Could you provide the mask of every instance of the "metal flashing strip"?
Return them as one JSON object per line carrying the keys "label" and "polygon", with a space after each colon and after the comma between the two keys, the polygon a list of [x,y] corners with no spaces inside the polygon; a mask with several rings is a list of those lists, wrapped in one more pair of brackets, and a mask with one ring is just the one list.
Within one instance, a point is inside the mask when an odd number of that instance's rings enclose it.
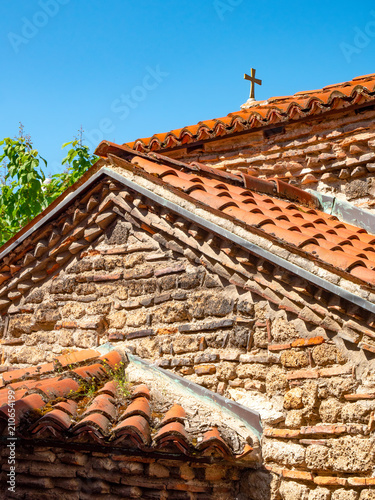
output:
{"label": "metal flashing strip", "polygon": [[111,170],[104,166],[101,170],[114,179],[130,188],[147,197],[156,203],[165,207],[175,212],[185,218],[231,241],[248,250],[254,254],[271,262],[303,278],[319,287],[369,311],[375,314],[375,304],[368,301],[320,277],[315,275],[296,265],[254,244],[207,220],[200,216],[193,213],[171,201],[167,200],[130,180],[118,173]]}
{"label": "metal flashing strip", "polygon": [[152,372],[160,377],[166,377],[179,386],[193,394],[197,398],[202,400],[209,404],[213,405],[223,412],[229,413],[233,417],[240,421],[253,432],[259,440],[263,432],[259,413],[236,402],[212,392],[207,389],[172,372],[165,370],[150,363],[138,357],[127,352],[126,355],[131,363],[142,366],[142,368]]}
{"label": "metal flashing strip", "polygon": [[337,216],[339,220],[362,228],[366,230],[371,234],[375,234],[375,214],[365,209],[357,207],[350,203],[344,200],[339,200],[338,198],[324,194],[314,190],[308,189],[305,191],[307,191],[316,197],[319,201],[321,210],[325,213]]}

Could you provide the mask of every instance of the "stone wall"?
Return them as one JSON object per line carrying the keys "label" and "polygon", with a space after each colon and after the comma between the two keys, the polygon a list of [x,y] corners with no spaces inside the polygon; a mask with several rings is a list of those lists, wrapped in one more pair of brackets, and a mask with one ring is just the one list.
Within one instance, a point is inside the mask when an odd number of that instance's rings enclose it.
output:
{"label": "stone wall", "polygon": [[15,494],[8,490],[9,475],[12,466],[7,463],[9,455],[8,450],[3,450],[0,459],[1,472],[0,477],[0,485],[8,498],[35,500],[87,500],[129,499],[190,500],[232,500],[237,496],[239,479],[241,471],[237,468],[229,465],[214,465],[173,460],[125,456],[114,453],[105,453],[71,450],[45,447],[21,446],[17,445],[16,482]]}
{"label": "stone wall", "polygon": [[260,130],[240,135],[215,140],[202,144],[201,148],[172,150],[162,153],[185,162],[198,161],[220,169],[236,172],[245,172],[260,178],[278,177],[292,183],[332,195],[361,207],[374,208],[375,182],[374,178],[375,166],[375,135],[374,110],[362,110],[331,113],[321,118],[300,122],[277,124],[274,136],[271,130]]}
{"label": "stone wall", "polygon": [[[125,193],[132,223],[116,204],[117,216],[101,231],[84,225],[84,229],[97,237],[77,253],[77,242],[60,268],[49,275],[35,272],[36,282],[24,289],[19,277],[18,295],[12,295],[13,301],[3,314],[1,321],[1,371],[24,365],[42,363],[71,348],[93,347],[108,341],[245,405],[260,412],[264,429],[263,448],[264,470],[248,473],[242,482],[243,491],[253,500],[359,500],[374,498],[372,470],[375,464],[374,447],[375,378],[374,373],[375,333],[372,315],[311,285],[201,229],[137,197],[132,199]],[[66,254],[66,244],[59,242],[59,248]],[[113,186],[114,190],[122,200],[119,187]],[[89,214],[89,221],[98,220]]]}

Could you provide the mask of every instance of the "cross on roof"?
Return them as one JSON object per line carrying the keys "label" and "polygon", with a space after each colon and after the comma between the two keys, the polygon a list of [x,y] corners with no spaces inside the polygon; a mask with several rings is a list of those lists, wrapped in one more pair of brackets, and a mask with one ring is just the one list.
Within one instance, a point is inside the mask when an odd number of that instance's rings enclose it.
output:
{"label": "cross on roof", "polygon": [[244,79],[248,80],[251,82],[250,99],[255,99],[255,84],[262,85],[262,80],[255,78],[256,69],[251,68],[251,76],[245,73],[244,75]]}

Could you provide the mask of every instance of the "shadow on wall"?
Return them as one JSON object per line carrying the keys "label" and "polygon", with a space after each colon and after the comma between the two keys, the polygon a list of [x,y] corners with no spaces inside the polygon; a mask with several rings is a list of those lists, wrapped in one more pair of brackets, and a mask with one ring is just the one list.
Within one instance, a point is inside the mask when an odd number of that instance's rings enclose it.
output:
{"label": "shadow on wall", "polygon": [[279,486],[279,480],[266,470],[252,470],[250,471],[243,472],[240,483],[240,492],[236,498],[236,500],[271,500],[271,491],[275,491]]}

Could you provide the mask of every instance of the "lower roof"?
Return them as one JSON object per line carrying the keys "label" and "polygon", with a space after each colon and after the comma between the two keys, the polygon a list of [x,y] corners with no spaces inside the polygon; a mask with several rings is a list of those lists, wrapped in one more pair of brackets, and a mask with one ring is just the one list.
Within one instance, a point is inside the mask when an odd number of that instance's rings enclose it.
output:
{"label": "lower roof", "polygon": [[[181,398],[163,381],[163,392],[157,386],[157,378],[151,378],[142,365],[137,365],[140,381],[129,383],[126,378],[126,371],[130,366],[126,356],[115,350],[102,354],[103,348],[77,351],[56,357],[51,363],[5,372],[2,376],[0,394],[0,439],[7,439],[12,428],[8,426],[10,413],[15,412],[15,432],[17,438],[35,444],[47,440],[51,446],[62,447],[67,444],[74,445],[76,449],[100,450],[142,456],[164,457],[201,462],[234,462],[248,467],[259,462],[259,442],[253,433],[253,445],[248,445],[252,435],[239,436],[220,412],[220,405],[216,405],[219,410],[217,425],[210,426],[210,422],[200,414],[200,403],[193,402],[194,412],[189,411],[187,402],[191,396],[191,388],[185,393],[186,405],[181,405]],[[252,413],[249,409],[243,408],[243,413]],[[161,374],[165,370],[157,368]],[[223,403],[222,410],[227,411]]]}

